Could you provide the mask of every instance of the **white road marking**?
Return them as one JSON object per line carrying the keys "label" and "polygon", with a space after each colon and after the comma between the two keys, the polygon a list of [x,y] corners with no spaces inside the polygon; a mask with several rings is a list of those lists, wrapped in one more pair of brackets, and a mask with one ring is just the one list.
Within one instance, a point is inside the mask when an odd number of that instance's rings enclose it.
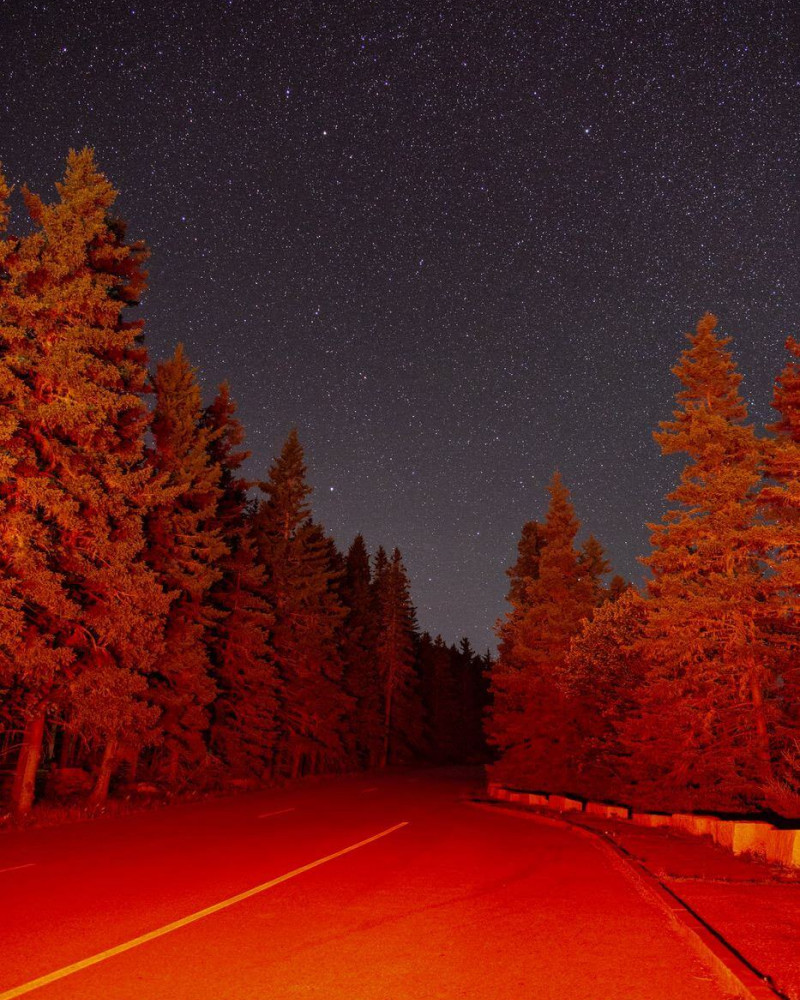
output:
{"label": "white road marking", "polygon": [[272,817],[295,811],[296,807],[291,807],[278,810],[258,815],[258,818],[261,819]]}
{"label": "white road marking", "polygon": [[1,993],[0,1000],[12,1000],[144,944],[232,906],[326,863],[374,842],[408,825],[408,821],[403,821],[372,836],[292,870],[269,881],[125,942]]}
{"label": "white road marking", "polygon": [[0,874],[13,871],[35,866],[35,863],[25,863],[27,864],[18,865],[1,869],[0,870]]}

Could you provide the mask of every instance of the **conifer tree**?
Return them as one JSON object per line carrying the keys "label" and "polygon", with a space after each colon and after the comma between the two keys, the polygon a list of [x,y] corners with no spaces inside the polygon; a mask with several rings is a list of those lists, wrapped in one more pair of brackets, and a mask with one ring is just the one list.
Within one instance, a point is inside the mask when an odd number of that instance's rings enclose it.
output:
{"label": "conifer tree", "polygon": [[410,755],[418,751],[422,735],[422,723],[418,693],[418,681],[415,669],[414,642],[416,630],[416,612],[411,602],[409,581],[399,550],[395,548],[391,559],[383,570],[376,574],[376,583],[379,613],[378,633],[376,647],[379,674],[382,680],[383,696],[383,738],[381,766],[397,762],[403,754]]}
{"label": "conifer tree", "polygon": [[346,612],[340,600],[324,534],[310,519],[309,495],[303,451],[294,429],[287,439],[265,482],[259,483],[267,498],[260,503],[253,524],[259,560],[266,570],[266,592],[274,617],[270,644],[280,683],[281,712],[276,765],[280,773],[293,776],[341,767],[346,757],[343,742],[344,720],[353,706],[343,689],[341,660],[337,642],[339,629]]}
{"label": "conifer tree", "polygon": [[619,599],[632,586],[621,575],[615,574],[610,581],[607,591],[607,599],[613,602]]}
{"label": "conifer tree", "polygon": [[[150,713],[141,699],[168,601],[140,557],[143,547],[142,516],[159,496],[150,471],[143,462],[143,434],[149,418],[141,396],[146,386],[146,355],[141,343],[142,322],[125,322],[123,312],[137,302],[145,284],[143,245],[126,243],[124,225],[110,215],[117,194],[96,167],[90,150],[69,154],[64,181],[57,186],[59,200],[50,206],[26,190],[25,200],[35,228],[27,238],[4,243],[2,312],[3,364],[1,392],[14,421],[3,492],[5,531],[17,548],[6,546],[4,558],[7,577],[25,601],[25,624],[18,674],[26,689],[27,729],[14,783],[13,806],[19,814],[29,810],[47,711],[54,708],[79,714],[104,744],[94,795],[95,802],[104,798],[120,740],[133,740],[150,725]],[[87,702],[87,691],[107,690],[106,708]]]}
{"label": "conifer tree", "polygon": [[163,586],[174,598],[166,621],[163,647],[150,678],[150,699],[162,711],[159,722],[163,743],[161,773],[172,786],[178,782],[181,769],[193,769],[205,763],[204,734],[209,724],[209,707],[215,693],[208,650],[212,627],[220,617],[211,604],[211,591],[221,578],[220,561],[229,555],[217,519],[220,489],[221,466],[212,462],[209,452],[213,432],[201,422],[200,390],[181,345],[171,359],[158,365],[154,381],[156,401],[152,424],[154,443],[150,460],[170,491],[169,498],[153,510],[147,518],[147,560]]}
{"label": "conifer tree", "polygon": [[769,543],[768,562],[770,570],[765,585],[767,598],[761,611],[761,631],[764,643],[772,650],[781,684],[776,698],[777,708],[774,730],[777,781],[800,792],[800,629],[797,624],[800,620],[800,343],[789,336],[785,344],[791,356],[776,380],[772,404],[780,418],[768,428],[773,434],[763,443],[765,454],[765,469],[768,479],[758,497],[759,507],[768,520]]}
{"label": "conifer tree", "polygon": [[[35,394],[36,363],[40,353],[35,342],[29,342],[27,314],[32,296],[31,285],[38,268],[41,239],[5,237],[0,241],[0,505],[0,539],[0,685],[4,690],[9,722],[23,731],[15,776],[12,805],[17,815],[25,815],[32,805],[50,691],[76,658],[74,651],[58,643],[53,633],[69,634],[69,622],[78,616],[77,606],[69,599],[65,580],[52,558],[54,534],[39,514],[42,508],[53,509],[62,504],[62,492],[51,487],[28,427],[39,429],[41,405]],[[11,191],[0,172],[0,233],[5,233],[9,217],[8,199]]]}
{"label": "conifer tree", "polygon": [[610,564],[606,558],[604,548],[594,535],[590,535],[582,545],[579,552],[578,560],[582,570],[587,575],[592,591],[594,605],[599,605],[608,596],[603,584],[603,577],[610,571]]}
{"label": "conifer tree", "polygon": [[461,708],[461,721],[458,727],[458,759],[464,762],[486,761],[486,750],[483,723],[488,701],[488,675],[487,668],[491,666],[491,659],[487,651],[487,660],[480,656],[474,651],[468,638],[464,637],[460,642],[455,655],[454,671],[456,678],[456,699]]}
{"label": "conifer tree", "polygon": [[572,706],[556,685],[557,673],[564,663],[572,636],[577,632],[583,619],[591,615],[595,599],[591,578],[582,566],[574,546],[579,524],[560,476],[556,472],[549,487],[551,498],[544,529],[545,542],[538,565],[538,578],[526,580],[523,600],[514,605],[499,629],[499,659],[493,667],[491,681],[493,702],[487,722],[487,738],[500,752],[497,774],[527,781],[540,788],[568,788],[571,781],[570,763],[575,723]]}
{"label": "conifer tree", "polygon": [[514,565],[507,570],[506,574],[510,580],[510,589],[506,599],[515,607],[520,607],[527,603],[526,592],[527,582],[538,579],[541,555],[545,540],[543,525],[534,520],[523,525],[521,536],[518,546],[518,556]]}
{"label": "conifer tree", "polygon": [[210,748],[233,774],[261,776],[271,768],[277,708],[277,679],[269,648],[269,630],[273,619],[265,594],[264,569],[258,562],[255,542],[252,535],[248,505],[249,482],[241,477],[239,470],[250,453],[239,450],[245,437],[227,383],[223,383],[214,401],[204,412],[203,425],[208,431],[208,454],[212,465],[220,470],[218,485],[219,492],[214,523],[226,552],[216,561],[220,576],[211,588],[209,599],[214,609],[214,616],[209,629],[209,653],[217,694],[212,707]]}
{"label": "conifer tree", "polygon": [[653,554],[644,561],[652,571],[647,629],[647,653],[652,665],[643,694],[642,717],[630,721],[631,751],[648,758],[654,793],[671,795],[673,804],[726,807],[759,801],[772,772],[768,727],[773,680],[763,645],[758,640],[756,623],[765,588],[759,563],[765,544],[764,530],[756,521],[753,492],[760,480],[760,449],[739,391],[740,378],[727,347],[730,339],[717,336],[715,316],[703,316],[673,371],[681,383],[674,415],[653,435],[665,455],[684,453],[690,458],[677,489],[668,496],[674,505],[661,524],[652,525]]}
{"label": "conifer tree", "polygon": [[630,718],[638,713],[640,692],[647,665],[644,653],[644,632],[648,604],[635,589],[629,588],[616,599],[603,603],[572,638],[568,654],[557,674],[558,685],[573,702],[579,706],[578,762],[574,791],[590,797],[630,802],[634,783],[641,777],[635,762],[631,761],[623,736],[624,728]]}
{"label": "conifer tree", "polygon": [[356,700],[355,727],[355,753],[360,763],[367,767],[376,766],[380,762],[382,743],[382,689],[377,667],[376,648],[378,621],[376,605],[372,593],[372,578],[368,554],[363,536],[358,534],[348,551],[340,593],[348,614],[342,626],[342,650],[345,686]]}

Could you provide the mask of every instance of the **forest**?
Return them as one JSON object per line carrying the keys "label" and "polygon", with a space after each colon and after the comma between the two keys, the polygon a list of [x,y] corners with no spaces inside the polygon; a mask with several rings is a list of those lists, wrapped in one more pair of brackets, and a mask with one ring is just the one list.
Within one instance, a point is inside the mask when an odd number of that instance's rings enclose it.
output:
{"label": "forest", "polygon": [[580,524],[559,473],[551,481],[546,518],[524,524],[509,579],[509,611],[499,623],[497,659],[419,632],[403,555],[389,545],[370,554],[360,534],[343,553],[313,516],[303,447],[294,429],[260,482],[244,478],[244,431],[226,383],[204,407],[197,376],[182,346],[151,372],[142,319],[129,318],[146,288],[146,246],[127,239],[125,225],[113,213],[116,193],[89,150],[71,152],[53,204],[23,188],[30,226],[21,236],[8,233],[11,189],[0,176],[0,796],[11,817],[24,820],[36,802],[78,802],[99,809],[109,798],[240,787],[401,763],[482,763],[489,744],[491,777],[514,786],[653,808],[800,814],[800,343],[789,337],[787,362],[774,381],[775,421],[760,432],[748,421],[739,372],[713,315],[702,316],[673,370],[679,384],[674,411],[653,434],[664,455],[684,455],[686,463],[660,522],[652,524],[647,583],[640,588],[613,576],[602,544],[592,535],[579,545]]}
{"label": "forest", "polygon": [[576,547],[579,524],[564,482],[555,474],[545,521],[525,524],[510,577],[509,611],[498,626],[499,656],[492,669],[488,738],[498,757],[492,769],[496,779],[525,789],[567,793],[644,808],[800,815],[800,343],[788,337],[786,363],[774,382],[775,421],[758,434],[748,418],[729,338],[719,335],[714,315],[702,316],[672,372],[679,382],[674,412],[653,434],[664,455],[685,455],[686,462],[662,520],[650,525],[652,552],[642,560],[650,574],[641,591],[617,577],[604,586],[609,567],[602,545],[592,537]]}
{"label": "forest", "polygon": [[23,188],[31,231],[9,234],[11,190],[0,173],[0,802],[14,819],[25,819],[36,802],[81,802],[94,809],[115,797],[246,787],[304,776],[421,761],[440,763],[482,760],[488,654],[479,657],[465,638],[457,647],[419,631],[402,554],[381,546],[371,556],[360,534],[343,554],[313,517],[303,449],[295,430],[258,483],[243,478],[244,431],[226,383],[204,408],[194,368],[181,348],[150,372],[142,319],[128,319],[146,289],[146,246],[126,239],[126,226],[112,212],[117,193],[98,168],[92,151],[71,152],[53,204]]}

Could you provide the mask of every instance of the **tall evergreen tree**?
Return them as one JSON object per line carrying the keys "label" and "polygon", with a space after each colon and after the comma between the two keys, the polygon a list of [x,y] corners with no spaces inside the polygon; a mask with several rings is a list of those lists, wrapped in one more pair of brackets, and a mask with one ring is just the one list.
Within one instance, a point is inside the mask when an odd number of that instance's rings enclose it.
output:
{"label": "tall evergreen tree", "polygon": [[[96,167],[91,151],[69,154],[64,181],[57,186],[59,201],[49,205],[25,191],[34,231],[23,239],[4,243],[2,312],[3,362],[0,379],[5,408],[17,425],[10,436],[3,493],[6,531],[19,540],[4,551],[5,570],[15,592],[24,599],[26,619],[18,675],[25,687],[27,724],[13,791],[14,807],[19,814],[30,809],[46,714],[50,709],[81,714],[89,733],[104,745],[94,795],[96,802],[105,797],[119,741],[136,739],[150,725],[150,714],[141,699],[147,672],[158,649],[161,624],[168,601],[140,557],[143,548],[142,517],[160,495],[143,458],[143,434],[149,418],[142,397],[146,387],[146,354],[141,344],[142,324],[124,321],[124,310],[136,304],[145,284],[143,245],[126,243],[124,225],[110,214],[117,193]],[[101,688],[108,692],[102,709],[89,696]]]}
{"label": "tall evergreen tree", "polygon": [[221,578],[220,561],[229,555],[217,520],[221,470],[209,457],[212,430],[201,423],[202,412],[199,387],[181,345],[171,359],[159,365],[154,380],[156,403],[152,425],[154,443],[151,458],[154,469],[163,477],[171,495],[147,516],[147,560],[165,589],[174,596],[165,627],[163,650],[157,659],[150,680],[150,700],[159,707],[163,747],[160,770],[170,784],[177,784],[182,770],[192,770],[205,763],[204,734],[209,725],[209,707],[215,695],[209,655],[212,627],[220,616],[211,603],[211,591]]}
{"label": "tall evergreen tree", "polygon": [[399,550],[395,549],[389,563],[376,577],[379,617],[376,648],[379,674],[382,680],[383,696],[383,740],[381,765],[385,766],[417,752],[422,738],[422,723],[418,693],[418,680],[415,669],[414,642],[416,630],[416,613],[411,601],[409,580]]}
{"label": "tall evergreen tree", "polygon": [[576,780],[573,790],[588,797],[630,802],[633,787],[642,775],[628,752],[623,733],[628,720],[638,713],[640,692],[647,666],[643,643],[648,603],[632,587],[615,599],[606,601],[583,624],[571,641],[569,652],[557,674],[557,683],[574,704],[579,705]]}
{"label": "tall evergreen tree", "polygon": [[425,715],[426,727],[425,750],[428,757],[436,763],[451,763],[459,758],[459,742],[460,728],[463,723],[463,706],[457,702],[456,681],[454,667],[455,651],[444,640],[440,634],[433,638],[426,631],[418,639],[416,655],[420,680],[420,693]]}
{"label": "tall evergreen tree", "polygon": [[269,632],[273,619],[265,593],[265,573],[258,561],[255,541],[252,536],[248,498],[250,483],[241,476],[240,468],[250,453],[240,450],[245,433],[237,418],[227,383],[223,383],[214,401],[204,412],[203,425],[208,431],[208,453],[212,466],[219,469],[219,493],[214,523],[226,550],[216,564],[220,575],[208,594],[215,613],[209,631],[209,652],[217,694],[212,707],[211,750],[233,774],[261,777],[271,768],[277,712],[277,678],[269,647]]}
{"label": "tall evergreen tree", "polygon": [[537,521],[533,520],[523,525],[521,536],[518,546],[518,555],[515,564],[505,572],[510,581],[510,589],[506,599],[515,607],[522,607],[528,603],[526,592],[528,582],[538,579],[539,573],[539,565],[545,540],[544,526]]}
{"label": "tall evergreen tree", "polygon": [[569,787],[575,721],[572,716],[573,708],[556,684],[556,676],[568,653],[570,640],[578,630],[583,619],[591,615],[595,600],[593,583],[580,561],[574,545],[579,526],[561,477],[556,472],[550,486],[550,501],[544,529],[545,542],[539,562],[537,578],[526,580],[523,599],[515,604],[498,630],[500,640],[498,660],[494,666],[491,679],[493,702],[487,722],[487,736],[501,754],[496,771],[504,776],[526,781],[543,788]]}
{"label": "tall evergreen tree", "polygon": [[756,518],[752,495],[760,479],[760,449],[739,391],[740,378],[727,347],[729,340],[716,334],[717,319],[708,313],[700,321],[674,371],[681,384],[674,415],[654,435],[664,454],[685,454],[690,458],[677,489],[668,496],[675,505],[652,530],[653,554],[644,561],[652,571],[646,641],[651,667],[640,718],[631,722],[632,751],[649,758],[654,793],[670,795],[676,805],[728,806],[759,801],[773,770],[767,725],[774,682],[763,645],[758,640],[756,623],[765,588],[758,557],[763,554],[765,535]]}
{"label": "tall evergreen tree", "polygon": [[341,767],[346,757],[343,741],[344,721],[353,706],[342,686],[342,669],[337,640],[340,625],[346,613],[337,592],[337,582],[330,564],[330,552],[324,535],[311,520],[303,450],[293,429],[261,488],[267,496],[260,504],[254,520],[254,533],[259,559],[266,572],[266,594],[275,617],[270,642],[280,682],[281,713],[276,765],[279,772],[293,776]]}
{"label": "tall evergreen tree", "polygon": [[608,594],[603,584],[603,577],[610,571],[610,565],[605,555],[604,548],[594,535],[590,535],[582,545],[579,552],[578,561],[583,571],[587,576],[592,589],[593,603],[598,605],[607,598]]}
{"label": "tall evergreen tree", "polygon": [[346,689],[356,698],[355,731],[355,753],[360,763],[368,767],[377,765],[381,759],[382,739],[382,687],[377,665],[376,646],[378,626],[378,614],[372,591],[372,579],[369,557],[363,537],[360,533],[354,540],[348,552],[340,591],[347,613],[342,628],[342,653],[344,664]]}
{"label": "tall evergreen tree", "polygon": [[[772,404],[780,418],[768,428],[773,434],[764,442],[766,482],[758,497],[760,510],[768,520],[769,544],[768,560],[770,570],[765,585],[767,598],[760,612],[761,631],[764,643],[772,650],[781,684],[776,697],[776,716],[773,729],[777,782],[796,792],[800,791],[800,486],[800,485],[800,342],[790,337],[785,344],[791,356],[776,380]],[[773,802],[779,808],[783,803]]]}

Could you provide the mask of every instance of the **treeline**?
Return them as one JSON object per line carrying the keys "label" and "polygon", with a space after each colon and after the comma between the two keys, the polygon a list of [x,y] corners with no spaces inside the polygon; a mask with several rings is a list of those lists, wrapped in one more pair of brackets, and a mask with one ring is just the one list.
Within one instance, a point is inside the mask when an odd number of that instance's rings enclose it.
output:
{"label": "treeline", "polygon": [[23,190],[33,227],[26,236],[7,235],[9,188],[0,175],[0,760],[10,807],[19,816],[30,811],[48,764],[52,793],[81,792],[98,805],[113,787],[151,781],[168,790],[235,781],[262,781],[418,759],[454,761],[480,756],[487,662],[464,641],[458,649],[418,633],[409,580],[399,551],[369,554],[360,535],[344,556],[312,516],[302,447],[293,431],[263,482],[249,483],[241,474],[244,435],[226,384],[204,409],[194,371],[181,348],[150,376],[141,322],[125,318],[145,290],[145,246],[126,240],[125,226],[110,213],[117,194],[87,151],[71,153],[53,204]]}
{"label": "treeline", "polygon": [[499,656],[492,672],[488,736],[496,750],[495,777],[521,786],[659,808],[745,811],[771,809],[791,816],[800,812],[800,342],[787,340],[790,358],[776,380],[773,404],[779,418],[760,436],[748,421],[738,372],[713,315],[703,316],[673,371],[680,383],[673,415],[653,434],[664,455],[683,454],[688,459],[662,522],[651,525],[652,554],[642,560],[651,572],[643,593],[616,578],[608,589],[601,584],[609,568],[600,545],[592,539],[576,550],[577,521],[567,492],[557,475],[552,481],[546,522],[525,524],[510,579],[510,611],[499,625]]}

